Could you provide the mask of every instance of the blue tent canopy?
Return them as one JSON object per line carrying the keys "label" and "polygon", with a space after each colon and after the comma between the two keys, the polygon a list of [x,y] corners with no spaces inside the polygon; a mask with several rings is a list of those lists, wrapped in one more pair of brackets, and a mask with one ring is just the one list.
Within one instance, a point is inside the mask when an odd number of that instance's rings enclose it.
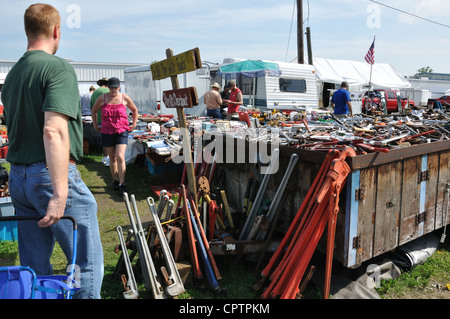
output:
{"label": "blue tent canopy", "polygon": [[248,78],[252,78],[265,76],[269,76],[278,77],[282,74],[277,63],[268,62],[264,62],[259,60],[246,60],[221,66],[218,71],[218,76],[224,79],[235,79],[240,76]]}

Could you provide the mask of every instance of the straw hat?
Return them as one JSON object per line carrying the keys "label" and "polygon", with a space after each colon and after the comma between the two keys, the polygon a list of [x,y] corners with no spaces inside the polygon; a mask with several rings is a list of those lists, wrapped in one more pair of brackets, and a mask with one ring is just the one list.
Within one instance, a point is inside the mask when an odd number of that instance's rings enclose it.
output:
{"label": "straw hat", "polygon": [[216,82],[212,84],[211,87],[214,88],[218,88],[216,89],[221,90],[221,86],[217,83]]}
{"label": "straw hat", "polygon": [[108,83],[108,81],[109,79],[105,77],[103,78],[98,80],[97,83],[98,86],[107,85]]}

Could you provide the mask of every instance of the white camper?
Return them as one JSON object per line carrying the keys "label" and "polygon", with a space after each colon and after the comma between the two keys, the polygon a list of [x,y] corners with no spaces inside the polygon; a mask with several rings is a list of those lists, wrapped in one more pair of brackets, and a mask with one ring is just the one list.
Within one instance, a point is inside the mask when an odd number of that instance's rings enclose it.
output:
{"label": "white camper", "polygon": [[[124,79],[126,86],[126,94],[132,98],[138,109],[140,114],[150,114],[154,115],[163,114],[171,114],[176,116],[176,109],[172,108],[167,108],[162,100],[163,92],[169,90],[173,90],[170,78],[154,81],[152,77],[150,65],[143,66],[135,67],[125,69],[124,75]],[[204,102],[204,95],[210,88],[211,80],[210,73],[211,65],[208,63],[203,63],[201,69],[183,74],[178,75],[178,79],[180,88],[194,87],[196,88],[199,104],[191,109],[185,109],[185,114],[199,116],[206,114]]]}
{"label": "white camper", "polygon": [[[244,106],[250,106],[258,108],[262,111],[274,109],[292,110],[297,107],[314,108],[318,108],[318,85],[314,67],[310,65],[280,62],[274,61],[263,61],[265,62],[277,65],[278,74],[259,74],[254,77],[248,74],[249,72],[245,71],[234,73],[232,78],[236,80],[238,88],[242,91],[244,100]],[[222,73],[219,67],[219,76],[214,79],[224,87],[228,81],[229,77],[226,73]],[[226,59],[227,62],[241,62],[246,60],[236,60]],[[231,65],[228,63],[221,66]]]}

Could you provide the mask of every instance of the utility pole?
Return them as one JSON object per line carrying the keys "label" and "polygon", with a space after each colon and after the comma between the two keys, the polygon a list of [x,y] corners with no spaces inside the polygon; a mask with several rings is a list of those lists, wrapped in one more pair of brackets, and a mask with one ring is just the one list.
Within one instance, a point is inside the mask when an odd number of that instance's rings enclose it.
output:
{"label": "utility pole", "polygon": [[308,61],[309,65],[313,65],[312,47],[311,40],[311,36],[310,27],[307,27],[306,30],[307,45],[308,57]]}
{"label": "utility pole", "polygon": [[298,53],[297,54],[298,60],[298,64],[304,64],[304,52],[303,31],[303,9],[302,0],[297,0],[297,49]]}

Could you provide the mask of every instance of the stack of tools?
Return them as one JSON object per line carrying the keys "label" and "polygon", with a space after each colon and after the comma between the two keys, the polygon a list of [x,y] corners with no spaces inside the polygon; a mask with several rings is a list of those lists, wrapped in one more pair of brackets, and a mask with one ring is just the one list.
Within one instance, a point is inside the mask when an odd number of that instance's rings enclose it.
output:
{"label": "stack of tools", "polygon": [[331,271],[336,223],[336,219],[338,212],[339,196],[347,177],[351,170],[345,161],[345,157],[357,155],[350,146],[341,152],[336,150],[328,151],[326,158],[318,174],[278,248],[262,272],[263,283],[270,279],[270,283],[262,295],[264,299],[274,298],[287,299],[295,299],[298,295],[301,282],[308,265],[325,228],[328,223],[328,234],[326,264],[325,287],[324,296],[328,299],[331,276]]}
{"label": "stack of tools", "polygon": [[314,119],[307,121],[307,127],[305,120],[299,121],[289,121],[280,126],[281,145],[311,150],[326,151],[331,148],[342,149],[349,145],[354,145],[358,155],[374,152],[386,152],[390,150],[420,144],[450,139],[450,116],[441,111],[428,110],[411,114],[378,116],[362,115],[356,115],[350,118],[339,119],[331,115],[331,119]]}
{"label": "stack of tools", "polygon": [[191,261],[193,268],[194,278],[198,280],[203,279],[203,271],[206,275],[206,279],[211,289],[214,293],[220,293],[224,290],[219,286],[218,281],[222,279],[209,246],[209,242],[203,229],[195,203],[191,196],[187,194],[185,186],[182,183],[181,188],[181,194],[182,206],[181,213],[184,217],[186,222],[187,233],[189,244],[189,249],[191,257]]}
{"label": "stack of tools", "polygon": [[[154,299],[159,299],[176,298],[185,291],[184,286],[177,268],[173,254],[170,248],[166,233],[161,224],[161,219],[170,214],[174,203],[167,197],[166,192],[162,192],[158,207],[155,206],[153,198],[149,197],[147,201],[153,221],[153,225],[156,230],[156,234],[149,228],[144,230],[137,207],[134,195],[129,198],[127,193],[123,194],[132,229],[129,230],[127,240],[124,239],[122,228],[119,225],[116,229],[119,236],[120,244],[120,249],[122,253],[115,271],[119,271],[124,264],[126,270],[126,275],[121,275],[125,291],[123,295],[125,299],[135,299],[139,298],[139,294],[133,269],[131,262],[137,251],[139,257],[140,267],[143,276],[145,288],[150,291]],[[128,255],[128,249],[132,250],[132,254]],[[157,265],[161,265],[158,272]],[[157,250],[162,252],[157,254]],[[134,236],[134,242],[131,240]]]}

